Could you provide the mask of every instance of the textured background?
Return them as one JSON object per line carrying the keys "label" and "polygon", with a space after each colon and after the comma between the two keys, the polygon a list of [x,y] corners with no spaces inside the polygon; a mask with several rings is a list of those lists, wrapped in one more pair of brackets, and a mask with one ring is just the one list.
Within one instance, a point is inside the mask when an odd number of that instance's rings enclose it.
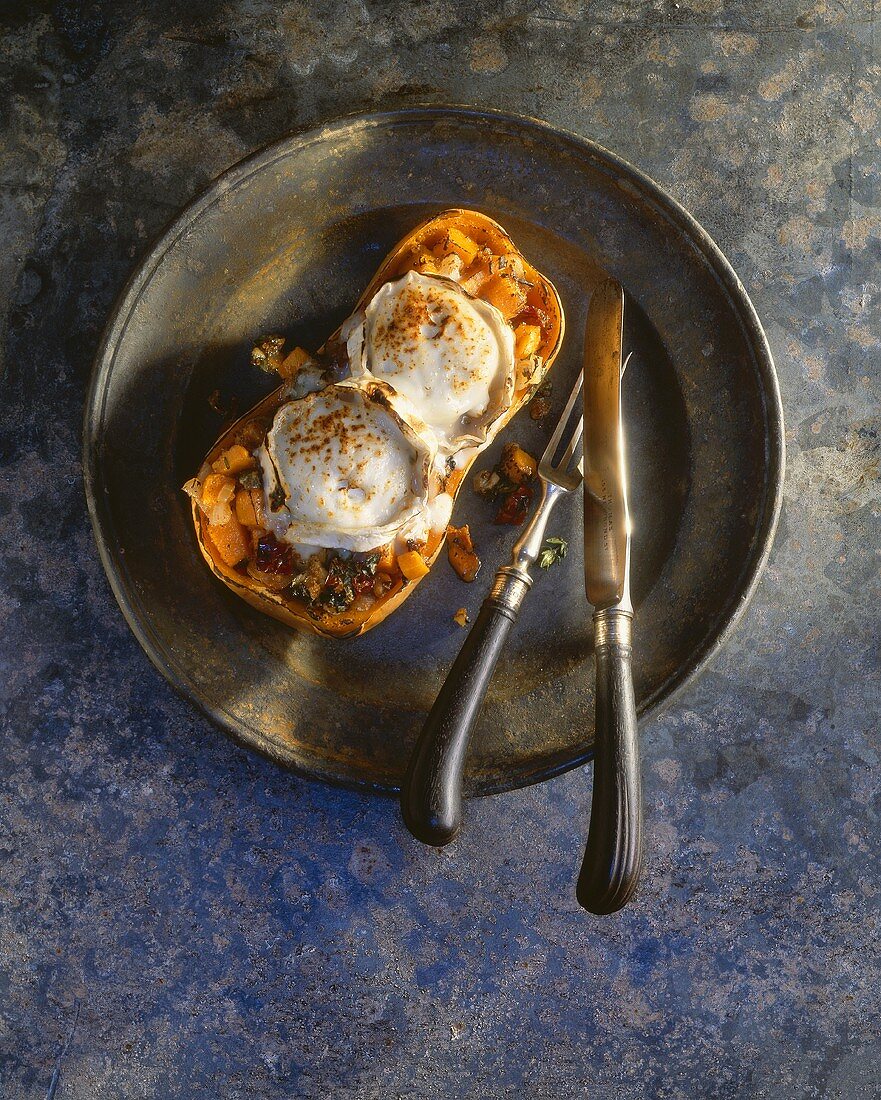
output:
{"label": "textured background", "polygon": [[[0,43],[0,327],[5,375],[0,406],[0,712],[3,724],[0,818],[0,1096],[46,1097],[60,1052],[80,1011],[57,1081],[57,1097],[602,1097],[870,1097],[880,1095],[879,960],[879,335],[881,331],[878,23],[871,0],[730,0],[480,5],[445,2],[312,4],[212,3],[5,5]],[[647,171],[694,212],[731,258],[765,322],[779,369],[788,428],[789,464],[783,522],[766,579],[729,649],[667,715],[643,729],[650,843],[646,877],[637,901],[616,919],[592,920],[575,907],[572,888],[589,806],[590,772],[471,806],[468,833],[449,851],[424,850],[401,831],[394,804],[303,782],[234,747],[170,692],[131,638],[102,575],[86,518],[78,456],[82,405],[92,354],[115,294],[157,230],[224,167],[291,129],[352,109],[452,99],[533,113],[599,140]]]}

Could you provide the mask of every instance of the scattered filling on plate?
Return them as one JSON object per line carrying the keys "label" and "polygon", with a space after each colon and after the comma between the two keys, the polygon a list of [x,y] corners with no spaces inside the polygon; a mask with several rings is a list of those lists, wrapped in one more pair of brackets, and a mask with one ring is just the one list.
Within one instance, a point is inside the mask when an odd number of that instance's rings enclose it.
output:
{"label": "scattered filling on plate", "polygon": [[482,564],[475,551],[468,524],[458,528],[451,526],[447,527],[447,548],[449,561],[458,576],[465,582],[472,582],[476,577]]}
{"label": "scattered filling on plate", "polygon": [[499,524],[521,525],[528,515],[535,491],[537,475],[537,460],[516,443],[508,443],[503,449],[500,460],[493,469],[478,472],[473,479],[473,490],[482,498],[499,503],[494,523]]}
{"label": "scattered filling on plate", "polygon": [[[447,484],[491,438],[513,403],[518,376],[527,378],[541,365],[537,353],[550,320],[543,306],[547,289],[527,281],[522,261],[515,255],[498,256],[452,227],[432,247],[409,258],[409,268],[380,287],[364,308],[355,312],[317,357],[297,347],[285,355],[285,339],[270,335],[252,350],[253,363],[282,377],[285,397],[273,416],[241,423],[230,445],[183,487],[200,508],[207,540],[226,567],[249,578],[252,585],[300,602],[316,618],[345,611],[369,612],[374,603],[428,572],[427,560],[446,530],[449,560],[461,578],[472,581],[481,567],[467,527],[448,528],[454,492]],[[508,445],[491,489],[503,502],[496,522],[520,523],[531,501],[536,461],[519,447]]]}

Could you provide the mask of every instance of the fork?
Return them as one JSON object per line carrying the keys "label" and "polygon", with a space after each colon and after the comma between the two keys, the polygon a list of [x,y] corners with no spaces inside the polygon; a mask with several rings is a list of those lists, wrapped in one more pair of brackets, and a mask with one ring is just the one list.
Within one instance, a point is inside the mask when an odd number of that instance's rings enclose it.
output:
{"label": "fork", "polygon": [[[410,758],[401,793],[401,808],[404,821],[412,835],[428,845],[443,846],[454,839],[462,826],[462,778],[468,746],[499,656],[533,581],[529,571],[540,554],[547,522],[557,501],[583,483],[582,461],[577,457],[583,430],[581,394],[583,377],[581,371],[538,466],[542,497],[532,520],[514,546],[511,561],[497,570],[494,583],[437,697]],[[557,458],[570,419],[572,423],[562,454]],[[572,414],[577,404],[579,414],[576,421]]]}

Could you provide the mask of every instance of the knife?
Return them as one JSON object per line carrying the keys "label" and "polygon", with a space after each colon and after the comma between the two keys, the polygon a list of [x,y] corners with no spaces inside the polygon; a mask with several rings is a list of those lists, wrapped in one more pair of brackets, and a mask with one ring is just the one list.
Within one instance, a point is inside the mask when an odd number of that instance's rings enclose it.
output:
{"label": "knife", "polygon": [[613,913],[625,905],[636,888],[642,861],[642,798],[637,726],[631,662],[633,612],[630,593],[630,522],[627,499],[627,476],[621,402],[624,295],[621,285],[611,278],[598,286],[590,301],[585,334],[584,367],[584,557],[586,597],[593,606],[596,675],[594,780],[588,840],[577,887],[578,902],[595,915]]}

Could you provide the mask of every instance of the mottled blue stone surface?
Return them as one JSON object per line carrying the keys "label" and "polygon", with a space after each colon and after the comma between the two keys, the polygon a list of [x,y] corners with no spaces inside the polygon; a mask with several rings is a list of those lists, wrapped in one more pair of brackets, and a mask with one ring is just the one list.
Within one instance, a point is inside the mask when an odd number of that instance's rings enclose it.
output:
{"label": "mottled blue stone surface", "polygon": [[[161,3],[7,4],[0,42],[0,321],[4,374],[0,404],[0,748],[0,1093],[4,1098],[231,1097],[872,1097],[881,1095],[879,919],[879,463],[881,224],[878,31],[881,20],[868,0],[725,0],[375,4]],[[646,877],[636,902],[615,919],[589,919],[572,897],[590,798],[590,771],[470,806],[467,834],[442,853],[420,847],[401,830],[395,804],[302,781],[237,748],[175,696],[139,651],[105,583],[86,516],[80,469],[81,414],[91,359],[114,297],[160,227],[223,168],[287,131],[348,110],[452,99],[532,113],[598,140],[645,170],[692,210],[731,258],[766,325],[780,374],[790,449],[784,517],[768,573],[733,641],[698,685],[643,731],[649,843]]]}

